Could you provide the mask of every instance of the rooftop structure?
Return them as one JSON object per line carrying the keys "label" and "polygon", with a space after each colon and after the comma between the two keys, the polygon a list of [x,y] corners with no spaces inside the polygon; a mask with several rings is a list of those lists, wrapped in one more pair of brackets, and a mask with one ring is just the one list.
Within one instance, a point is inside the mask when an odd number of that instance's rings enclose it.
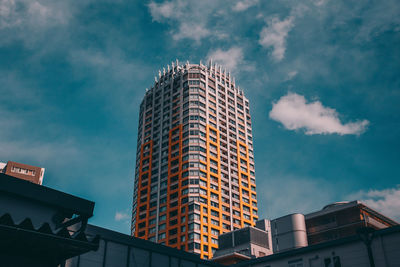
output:
{"label": "rooftop structure", "polygon": [[69,258],[92,250],[96,250],[98,246],[98,237],[89,238],[85,233],[87,221],[93,214],[94,203],[65,193],[0,173],[0,257],[2,266],[57,266]]}
{"label": "rooftop structure", "polygon": [[222,264],[227,265],[244,261],[252,258],[256,258],[308,246],[306,229],[304,215],[300,214],[291,214],[270,221],[266,219],[257,221],[255,227],[248,227],[221,235],[218,237],[219,247],[215,254],[213,260]]}
{"label": "rooftop structure", "polygon": [[270,232],[254,227],[246,227],[227,233],[223,234],[219,236],[218,241],[219,249],[214,253],[213,261],[228,265],[240,262],[244,260],[250,259],[256,257],[260,257],[272,254],[272,248]]}
{"label": "rooftop structure", "polygon": [[306,226],[303,214],[296,213],[288,215],[272,220],[271,221],[271,230],[273,249],[274,253],[276,253],[308,246],[307,237]]}
{"label": "rooftop structure", "polygon": [[326,206],[321,210],[305,215],[307,229],[308,243],[311,244],[315,244],[353,235],[356,234],[357,229],[364,227],[371,227],[375,229],[381,229],[397,225],[398,223],[361,202],[359,201],[353,201],[349,202],[337,202]]}

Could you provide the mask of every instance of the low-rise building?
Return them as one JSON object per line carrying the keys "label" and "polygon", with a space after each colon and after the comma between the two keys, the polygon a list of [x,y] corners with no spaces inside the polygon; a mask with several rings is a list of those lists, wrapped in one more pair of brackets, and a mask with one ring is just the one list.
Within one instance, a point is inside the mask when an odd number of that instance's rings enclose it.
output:
{"label": "low-rise building", "polygon": [[359,228],[367,227],[371,227],[375,229],[382,229],[393,226],[398,225],[398,223],[377,211],[367,206],[366,204],[359,201],[353,201],[349,202],[338,202],[325,206],[322,210],[310,213],[305,216],[307,231],[308,243],[311,245],[355,235]]}
{"label": "low-rise building", "polygon": [[371,258],[368,254],[368,249],[360,235],[355,235],[309,246],[297,249],[289,250],[284,252],[273,254],[269,256],[244,261],[233,266],[234,267],[344,267],[348,266],[355,267],[366,267],[370,266],[381,267],[400,266],[400,255],[399,251],[400,245],[400,226],[393,226],[393,227],[377,230],[372,234],[371,247]]}
{"label": "low-rise building", "polygon": [[19,266],[44,267],[57,266],[72,257],[98,248],[98,237],[89,238],[85,233],[88,219],[93,215],[94,203],[90,201],[58,191],[53,189],[0,173],[0,266]]}
{"label": "low-rise building", "polygon": [[45,168],[38,167],[21,163],[10,161],[6,162],[8,163],[0,163],[0,172],[13,177],[29,181],[40,185],[43,183],[43,179],[45,170]]}
{"label": "low-rise building", "polygon": [[[265,255],[252,248],[252,244],[255,243],[254,236],[248,235],[246,242],[238,244],[234,242],[235,238],[235,232],[240,233],[239,230],[227,233],[219,237],[220,248],[216,253],[217,257],[214,260],[220,263],[227,265],[244,261],[255,258],[272,254],[287,255],[293,254],[295,250],[313,245],[326,243],[337,239],[344,240],[348,237],[352,237],[357,236],[360,229],[369,229],[378,230],[399,225],[395,221],[381,214],[359,201],[353,201],[351,202],[339,202],[326,206],[322,210],[305,215],[297,213],[284,216],[270,221],[265,219],[257,222],[256,227],[264,233],[264,243],[269,245],[268,250],[270,252]],[[254,228],[249,227],[240,230],[245,234]],[[288,266],[301,266],[294,261]],[[331,259],[332,264],[338,260],[333,256]],[[286,252],[291,252],[288,254],[281,254]],[[224,245],[229,242],[229,246]]]}

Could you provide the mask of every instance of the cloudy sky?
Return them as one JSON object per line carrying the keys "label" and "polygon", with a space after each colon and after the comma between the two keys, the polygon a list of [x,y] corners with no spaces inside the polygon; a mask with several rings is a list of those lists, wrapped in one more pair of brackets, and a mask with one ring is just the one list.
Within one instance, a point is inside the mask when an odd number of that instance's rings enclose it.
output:
{"label": "cloudy sky", "polygon": [[396,0],[279,0],[264,1],[252,0],[234,1],[198,0],[142,1],[85,0],[76,2],[52,0],[0,0],[0,162],[11,160],[46,167],[44,185],[95,201],[95,214],[90,223],[128,233],[132,199],[138,113],[138,106],[146,88],[151,86],[159,69],[174,61],[206,62],[211,58],[233,72],[237,82],[250,100],[253,125],[257,188],[261,217],[274,218],[292,212],[305,213],[316,210],[333,201],[361,199],[386,214],[400,221],[400,3]]}

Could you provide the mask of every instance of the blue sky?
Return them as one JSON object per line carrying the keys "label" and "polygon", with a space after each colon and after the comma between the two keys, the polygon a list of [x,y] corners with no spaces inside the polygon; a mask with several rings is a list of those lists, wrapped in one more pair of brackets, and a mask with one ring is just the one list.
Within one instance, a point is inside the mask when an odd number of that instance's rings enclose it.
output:
{"label": "blue sky", "polygon": [[231,1],[95,1],[87,0],[75,2],[52,0],[0,0],[0,161],[11,160],[46,167],[44,185],[95,201],[95,214],[90,223],[128,233],[132,199],[138,114],[138,107],[146,88],[151,86],[159,69],[174,61],[206,62],[211,58],[230,69],[250,100],[253,125],[257,188],[261,217],[274,218],[292,212],[305,213],[316,210],[333,201],[360,199],[393,218],[400,219],[400,103],[400,4],[395,0],[370,1],[348,0],[261,1],[255,0]]}

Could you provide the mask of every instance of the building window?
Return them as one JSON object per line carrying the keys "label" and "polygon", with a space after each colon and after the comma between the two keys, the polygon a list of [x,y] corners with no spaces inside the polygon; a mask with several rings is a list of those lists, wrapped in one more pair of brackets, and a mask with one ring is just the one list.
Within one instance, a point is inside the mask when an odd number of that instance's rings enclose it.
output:
{"label": "building window", "polygon": [[298,259],[296,260],[292,260],[288,262],[288,267],[301,267],[305,266],[303,265],[303,261],[302,259]]}
{"label": "building window", "polygon": [[324,261],[324,266],[327,267],[341,267],[341,263],[340,258],[339,256],[335,256],[331,258],[325,258]]}
{"label": "building window", "polygon": [[13,166],[12,165],[11,172],[24,174],[28,175],[35,176],[35,172],[34,170],[30,170],[26,169]]}
{"label": "building window", "polygon": [[166,236],[166,234],[164,233],[162,233],[158,235],[158,240],[164,239]]}

